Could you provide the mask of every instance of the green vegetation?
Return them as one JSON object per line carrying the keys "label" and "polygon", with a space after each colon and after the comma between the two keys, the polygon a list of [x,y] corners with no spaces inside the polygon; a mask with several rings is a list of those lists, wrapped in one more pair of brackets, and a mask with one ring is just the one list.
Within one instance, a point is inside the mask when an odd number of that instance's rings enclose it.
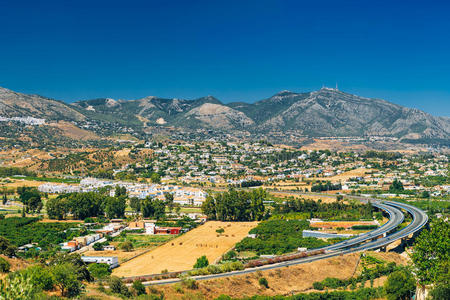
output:
{"label": "green vegetation", "polygon": [[392,193],[400,193],[404,191],[404,188],[402,182],[397,179],[395,179],[389,187],[389,191]]}
{"label": "green vegetation", "polygon": [[378,299],[384,297],[384,292],[383,288],[362,288],[355,291],[336,291],[321,293],[304,293],[296,294],[292,296],[283,296],[279,295],[275,296],[256,296],[240,298],[233,298],[224,294],[215,299],[218,300],[363,300]]}
{"label": "green vegetation", "polygon": [[258,283],[262,286],[266,288],[269,288],[268,281],[265,277],[261,277],[260,279],[259,277]]}
{"label": "green vegetation", "polygon": [[330,184],[332,183],[328,181],[324,183],[320,182],[316,184],[313,184],[311,188],[311,192],[318,192],[334,190],[340,190],[342,189],[341,184]]}
{"label": "green vegetation", "polygon": [[74,223],[44,223],[38,222],[38,218],[11,217],[0,220],[0,236],[4,237],[10,241],[12,245],[19,246],[30,243],[36,243],[41,248],[46,249],[52,246],[66,241],[70,234],[66,229],[77,227],[78,224]]}
{"label": "green vegetation", "polygon": [[129,252],[133,250],[134,249],[133,245],[130,241],[126,241],[124,242],[120,244],[119,243],[119,248],[124,251],[127,252]]}
{"label": "green vegetation", "polygon": [[247,237],[235,245],[235,249],[240,252],[245,251],[255,251],[258,255],[267,254],[282,254],[294,251],[299,247],[316,248],[327,245],[328,243],[313,237],[302,238],[302,230],[310,229],[308,221],[304,220],[268,220],[260,223],[248,233],[252,234],[256,234],[256,238]]}
{"label": "green vegetation", "polygon": [[29,171],[28,170],[24,168],[10,167],[0,167],[0,177],[9,177],[17,175],[24,176],[33,176],[37,175],[33,172]]}
{"label": "green vegetation", "polygon": [[203,268],[208,266],[209,264],[209,262],[206,256],[203,256],[199,257],[193,267],[197,269],[199,268]]}
{"label": "green vegetation", "polygon": [[144,285],[143,285],[141,281],[137,280],[135,280],[132,285],[132,290],[133,290],[135,295],[138,296],[146,294],[146,289]]}
{"label": "green vegetation", "polygon": [[232,189],[227,192],[217,193],[213,196],[208,196],[202,206],[202,210],[211,220],[230,221],[246,221],[263,220],[265,209],[263,202],[267,197],[266,192],[262,189],[256,189],[249,192],[245,191],[237,191]]}
{"label": "green vegetation", "polygon": [[133,234],[122,232],[122,234],[118,236],[113,238],[113,241],[122,243],[126,242],[130,242],[134,250],[135,249],[155,247],[163,244],[177,236],[171,235],[151,235],[137,234]]}
{"label": "green vegetation", "polygon": [[397,200],[397,201],[409,204],[417,207],[427,212],[431,215],[433,215],[437,213],[442,213],[446,215],[450,214],[450,201],[448,200],[417,200],[413,201]]}
{"label": "green vegetation", "polygon": [[356,201],[352,201],[348,204],[344,203],[341,201],[337,201],[330,203],[324,203],[317,201],[306,199],[295,199],[292,196],[281,205],[276,205],[273,213],[275,218],[283,218],[280,214],[285,215],[291,213],[300,213],[298,217],[301,218],[317,218],[331,220],[353,220],[368,219],[372,220],[373,216],[373,206],[369,204],[362,204]]}
{"label": "green vegetation", "polygon": [[103,279],[107,277],[111,274],[111,271],[108,265],[103,263],[93,263],[88,266],[88,269],[91,275],[96,279]]}
{"label": "green vegetation", "polygon": [[226,262],[221,264],[215,265],[209,265],[205,267],[192,270],[188,272],[188,275],[191,276],[206,275],[213,274],[217,274],[234,271],[239,270],[244,270],[244,266],[241,262],[237,261],[233,261],[235,262]]}
{"label": "green vegetation", "polygon": [[322,290],[328,288],[333,289],[344,288],[348,288],[349,286],[354,289],[359,282],[363,286],[366,281],[370,280],[372,286],[373,284],[373,280],[382,276],[385,276],[397,271],[403,271],[405,267],[398,266],[393,262],[387,263],[381,260],[375,258],[371,256],[362,256],[361,259],[361,263],[363,267],[362,273],[358,276],[354,277],[344,280],[338,278],[334,278],[328,277],[321,281],[313,283],[313,287],[318,290]]}
{"label": "green vegetation", "polygon": [[19,195],[19,200],[24,204],[25,208],[25,212],[30,213],[39,213],[41,210],[43,206],[40,193],[37,189],[38,188],[30,187],[19,187],[17,188],[17,192]]}
{"label": "green vegetation", "polygon": [[5,279],[0,282],[0,299],[47,299],[47,297],[39,292],[52,290],[56,287],[60,290],[62,296],[71,298],[80,295],[83,289],[83,281],[92,281],[92,278],[84,263],[83,263],[78,255],[57,255],[48,261],[47,265],[34,265],[24,269],[14,272],[8,274]]}
{"label": "green vegetation", "polygon": [[[415,267],[414,271],[418,279],[418,283],[422,285],[434,285],[437,290],[435,293],[438,294],[447,288],[447,291],[450,284],[450,225],[448,222],[441,219],[433,219],[430,225],[430,229],[423,230],[422,232],[416,240],[411,257]],[[440,298],[432,298],[436,300]]]}
{"label": "green vegetation", "polygon": [[0,257],[0,271],[1,273],[5,273],[9,272],[10,269],[10,265],[8,261],[2,257]]}
{"label": "green vegetation", "polygon": [[388,300],[406,299],[410,299],[414,292],[416,288],[416,283],[414,277],[411,272],[407,269],[402,269],[397,271],[396,271],[389,275],[386,282],[385,282],[384,286]]}

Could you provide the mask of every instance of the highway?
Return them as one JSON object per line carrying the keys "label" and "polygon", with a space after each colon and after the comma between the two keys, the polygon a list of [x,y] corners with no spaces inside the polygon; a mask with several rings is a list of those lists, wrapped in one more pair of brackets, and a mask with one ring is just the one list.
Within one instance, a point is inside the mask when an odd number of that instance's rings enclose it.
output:
{"label": "highway", "polygon": [[[425,212],[413,206],[399,202],[385,201],[381,203],[379,199],[364,199],[371,202],[373,206],[377,207],[385,211],[390,217],[388,222],[379,228],[364,234],[359,235],[352,239],[322,248],[327,251],[323,254],[296,259],[289,261],[240,270],[226,273],[197,276],[191,277],[196,280],[205,280],[246,274],[255,272],[280,268],[306,263],[351,253],[382,248],[393,242],[406,237],[418,231],[424,227],[428,221],[428,217]],[[412,222],[402,229],[384,237],[380,237],[391,232],[401,224],[404,220],[404,216],[400,208],[411,214]],[[179,278],[145,282],[144,285],[162,285],[180,282]]]}

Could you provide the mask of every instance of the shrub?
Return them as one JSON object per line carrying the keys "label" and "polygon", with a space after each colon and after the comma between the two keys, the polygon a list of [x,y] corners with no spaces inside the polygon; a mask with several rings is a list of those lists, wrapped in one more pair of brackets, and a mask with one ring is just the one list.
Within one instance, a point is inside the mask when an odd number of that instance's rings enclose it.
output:
{"label": "shrub", "polygon": [[186,288],[191,289],[196,289],[198,288],[198,284],[197,284],[196,280],[188,277],[184,277],[183,279],[182,277],[182,283]]}
{"label": "shrub", "polygon": [[236,251],[232,250],[229,251],[223,255],[222,259],[225,260],[232,260],[236,258],[237,256],[237,255]]}
{"label": "shrub", "polygon": [[133,248],[133,244],[129,241],[126,241],[122,243],[119,246],[119,248],[127,252],[128,252],[132,251],[134,247]]}
{"label": "shrub", "polygon": [[89,271],[92,276],[97,279],[102,279],[108,277],[111,273],[110,269],[108,265],[109,264],[99,263],[89,264],[88,269]]}
{"label": "shrub", "polygon": [[410,271],[406,269],[402,269],[394,272],[388,276],[387,280],[384,285],[388,300],[407,299],[415,289],[416,285],[415,279]]}
{"label": "shrub", "polygon": [[127,297],[132,295],[131,294],[127,287],[122,281],[121,279],[115,276],[112,276],[110,279],[109,283],[109,287],[112,293],[120,294]]}
{"label": "shrub", "polygon": [[323,280],[322,283],[324,287],[328,287],[334,289],[338,288],[339,287],[345,286],[345,282],[337,278],[333,278],[329,277]]}
{"label": "shrub", "polygon": [[194,266],[194,268],[200,268],[207,267],[209,264],[209,262],[206,256],[204,255],[200,257],[199,257],[196,262]]}
{"label": "shrub", "polygon": [[260,279],[259,277],[258,283],[262,286],[266,287],[264,288],[269,288],[267,279],[265,277],[261,277]]}
{"label": "shrub", "polygon": [[50,269],[39,265],[35,265],[27,268],[21,271],[25,275],[30,278],[30,282],[35,286],[38,287],[43,290],[46,291],[52,290],[55,284],[53,275],[50,271]]}
{"label": "shrub", "polygon": [[146,289],[144,285],[143,285],[141,281],[137,280],[135,280],[132,285],[133,290],[134,290],[136,295],[138,296],[141,295],[146,294]]}
{"label": "shrub", "polygon": [[216,230],[217,233],[221,234],[225,232],[224,228],[220,228]]}
{"label": "shrub", "polygon": [[0,258],[0,272],[5,273],[9,272],[10,268],[10,263],[5,259],[1,257]]}
{"label": "shrub", "polygon": [[314,282],[313,284],[313,288],[317,290],[323,290],[324,288],[324,284],[323,286],[322,282]]}

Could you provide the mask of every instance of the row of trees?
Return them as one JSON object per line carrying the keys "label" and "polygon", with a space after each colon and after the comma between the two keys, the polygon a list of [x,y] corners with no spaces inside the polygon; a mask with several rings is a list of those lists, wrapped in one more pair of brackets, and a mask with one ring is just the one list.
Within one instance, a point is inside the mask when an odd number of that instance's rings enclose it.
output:
{"label": "row of trees", "polygon": [[332,183],[328,181],[325,183],[320,183],[312,185],[311,190],[311,192],[318,192],[334,190],[341,190],[342,188],[341,184],[340,183],[336,184],[332,184]]}
{"label": "row of trees", "polygon": [[275,205],[275,214],[283,214],[292,212],[299,213],[308,213],[310,218],[316,217],[321,218],[332,219],[338,217],[344,219],[372,219],[373,215],[373,208],[371,204],[351,203],[347,204],[339,200],[329,203],[324,203],[320,201],[316,201],[307,199],[298,199],[290,198],[281,205]]}
{"label": "row of trees", "polygon": [[18,187],[17,190],[18,196],[19,194],[19,199],[24,205],[25,212],[30,213],[38,213],[42,210],[43,205],[40,192],[34,187]]}
{"label": "row of trees", "polygon": [[72,214],[74,218],[82,220],[89,217],[93,217],[102,216],[106,213],[109,218],[119,218],[124,216],[126,205],[126,196],[122,195],[113,197],[107,196],[97,192],[89,192],[87,193],[72,193],[61,195],[55,198],[48,200],[46,204],[47,212],[49,218],[62,220],[65,219],[68,214]]}
{"label": "row of trees", "polygon": [[267,199],[267,193],[261,188],[259,189],[255,189],[251,191],[237,191],[233,189],[229,190],[228,192],[218,193],[212,196],[210,194],[203,203],[202,208],[203,213],[207,215],[208,219],[226,221],[248,221],[261,220],[264,218],[265,212],[264,200]]}

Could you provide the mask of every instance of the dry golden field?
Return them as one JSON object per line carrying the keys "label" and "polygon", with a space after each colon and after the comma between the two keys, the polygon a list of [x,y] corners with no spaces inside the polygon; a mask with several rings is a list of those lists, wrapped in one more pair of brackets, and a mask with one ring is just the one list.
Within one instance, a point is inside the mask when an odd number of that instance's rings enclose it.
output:
{"label": "dry golden field", "polygon": [[363,168],[360,168],[356,169],[341,173],[341,174],[329,177],[325,177],[325,179],[330,181],[334,183],[339,182],[345,181],[349,179],[349,178],[358,177],[362,177],[366,174],[371,172],[373,170],[369,169]]}
{"label": "dry golden field", "polygon": [[[198,257],[206,255],[211,264],[215,261],[247,235],[249,230],[257,226],[257,222],[230,222],[210,221],[195,229],[145,254],[124,263],[119,267],[113,270],[113,275],[124,277],[145,275],[159,273],[163,270],[171,271],[179,271],[192,269]],[[217,228],[224,228],[225,231],[221,236],[216,233]]]}

